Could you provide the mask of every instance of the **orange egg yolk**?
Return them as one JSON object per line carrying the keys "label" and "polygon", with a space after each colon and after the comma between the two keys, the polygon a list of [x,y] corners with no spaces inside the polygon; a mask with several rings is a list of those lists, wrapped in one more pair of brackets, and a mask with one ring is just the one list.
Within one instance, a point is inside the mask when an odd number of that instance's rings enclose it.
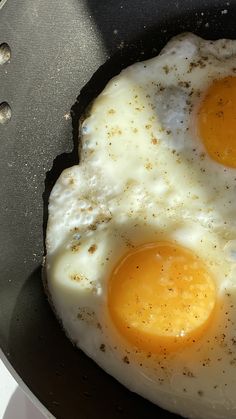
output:
{"label": "orange egg yolk", "polygon": [[216,161],[221,164],[228,167],[236,168],[236,77],[231,76],[216,80],[215,80],[208,89],[200,105],[198,113],[198,127],[199,135],[203,142],[209,155]]}
{"label": "orange egg yolk", "polygon": [[112,321],[122,336],[139,349],[157,353],[163,350],[172,350],[196,340],[209,324],[214,311],[216,299],[215,284],[204,263],[190,251],[178,245],[167,242],[160,242],[143,245],[132,250],[127,254],[119,262],[113,271],[108,284],[108,308]]}

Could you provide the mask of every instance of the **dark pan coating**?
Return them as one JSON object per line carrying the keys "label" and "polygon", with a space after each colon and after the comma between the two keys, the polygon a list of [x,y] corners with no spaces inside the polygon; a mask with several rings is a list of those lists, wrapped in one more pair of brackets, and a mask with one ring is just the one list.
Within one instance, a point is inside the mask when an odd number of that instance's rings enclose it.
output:
{"label": "dark pan coating", "polygon": [[[235,21],[236,1],[196,0],[167,1],[143,0],[83,0],[45,1],[8,0],[0,11],[0,44],[5,42],[10,45],[12,54],[10,63],[0,65],[0,102],[8,102],[12,110],[12,119],[8,124],[0,125],[0,168],[1,190],[0,222],[1,226],[0,323],[0,345],[13,366],[33,392],[58,419],[95,419],[101,412],[104,418],[171,418],[175,416],[161,410],[139,397],[131,393],[106,374],[68,341],[54,316],[44,295],[41,279],[41,264],[43,253],[43,239],[46,225],[48,196],[55,181],[63,169],[77,162],[78,119],[92,99],[98,94],[109,79],[124,67],[136,61],[156,55],[170,37],[184,31],[191,31],[205,38],[236,38],[236,28]],[[82,88],[80,96],[75,100]]]}

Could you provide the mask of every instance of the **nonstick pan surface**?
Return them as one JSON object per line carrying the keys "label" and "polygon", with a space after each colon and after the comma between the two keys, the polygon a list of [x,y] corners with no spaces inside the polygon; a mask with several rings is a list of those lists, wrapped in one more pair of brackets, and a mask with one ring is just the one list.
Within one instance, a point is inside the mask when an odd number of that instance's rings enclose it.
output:
{"label": "nonstick pan surface", "polygon": [[11,61],[0,66],[0,102],[8,102],[12,111],[12,119],[6,124],[0,125],[0,171],[1,193],[0,218],[0,345],[4,353],[19,375],[41,402],[59,419],[93,419],[102,414],[104,418],[177,418],[128,391],[104,372],[68,341],[56,320],[43,293],[41,278],[41,265],[43,253],[43,242],[47,212],[47,200],[53,184],[63,169],[77,162],[78,119],[89,102],[98,94],[109,79],[124,67],[136,61],[156,55],[170,37],[184,31],[190,31],[210,39],[226,37],[236,38],[236,1],[195,0],[168,1],[148,0],[30,0],[0,0],[0,44],[7,42],[11,49]]}

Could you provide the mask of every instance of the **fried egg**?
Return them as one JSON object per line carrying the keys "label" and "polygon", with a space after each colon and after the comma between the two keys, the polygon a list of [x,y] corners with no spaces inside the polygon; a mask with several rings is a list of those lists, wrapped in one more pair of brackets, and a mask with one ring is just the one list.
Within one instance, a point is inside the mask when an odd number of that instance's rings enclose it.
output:
{"label": "fried egg", "polygon": [[192,34],[183,34],[172,39],[157,57],[130,66],[109,82],[103,91],[94,101],[80,128],[80,164],[65,170],[56,182],[50,197],[46,243],[47,251],[46,260],[47,290],[51,303],[69,338],[101,367],[128,388],[163,408],[189,418],[204,419],[236,418],[236,305],[236,199],[236,40],[206,41]]}

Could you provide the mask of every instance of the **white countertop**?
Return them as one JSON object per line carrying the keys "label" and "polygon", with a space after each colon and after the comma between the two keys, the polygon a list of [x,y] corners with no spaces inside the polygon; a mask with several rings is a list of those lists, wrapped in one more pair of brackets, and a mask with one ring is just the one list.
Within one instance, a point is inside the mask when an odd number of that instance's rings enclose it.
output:
{"label": "white countertop", "polygon": [[37,409],[29,398],[25,394],[21,389],[15,380],[0,359],[0,419],[45,419],[46,417]]}

